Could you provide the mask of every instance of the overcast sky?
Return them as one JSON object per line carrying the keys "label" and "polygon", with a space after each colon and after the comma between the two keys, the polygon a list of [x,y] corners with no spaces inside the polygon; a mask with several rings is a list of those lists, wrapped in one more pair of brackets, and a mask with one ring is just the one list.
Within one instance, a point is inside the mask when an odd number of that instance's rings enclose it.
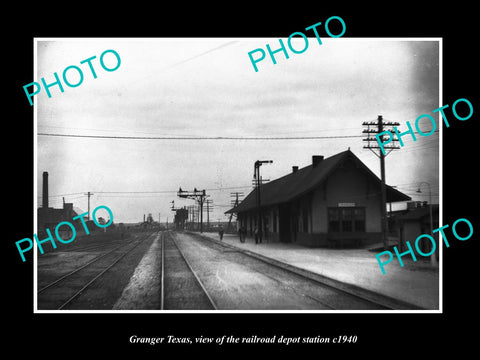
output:
{"label": "overcast sky", "polygon": [[[76,88],[65,87],[64,93],[52,86],[52,99],[42,91],[35,99],[38,133],[113,136],[160,137],[192,137],[187,140],[163,139],[159,140],[64,137],[37,135],[37,200],[41,207],[42,171],[49,171],[50,206],[61,208],[63,195],[66,201],[83,210],[87,210],[87,198],[83,193],[92,191],[91,208],[104,204],[112,210],[115,223],[143,221],[143,214],[152,213],[155,220],[173,220],[170,201],[175,200],[176,207],[193,204],[192,200],[179,199],[175,194],[180,185],[183,190],[206,189],[215,206],[210,220],[227,219],[223,214],[229,208],[231,191],[241,191],[247,194],[251,189],[254,162],[259,159],[272,159],[274,164],[261,166],[262,177],[273,180],[290,172],[292,165],[308,166],[314,154],[329,157],[349,148],[374,172],[379,175],[379,159],[369,150],[364,148],[362,138],[298,139],[303,136],[362,135],[362,121],[375,121],[379,114],[387,121],[399,121],[403,130],[407,120],[414,124],[417,117],[439,107],[439,42],[434,39],[427,41],[380,39],[322,39],[322,46],[312,37],[307,51],[297,55],[290,52],[289,60],[278,52],[275,66],[268,57],[257,65],[260,71],[255,73],[247,53],[270,43],[275,50],[279,38],[134,39],[37,39],[37,82],[44,76],[47,83],[53,82],[53,71],[61,77],[64,68],[70,65],[80,66],[84,71],[84,82]],[[428,187],[422,186],[423,195],[416,193],[420,181],[432,184],[433,202],[439,203],[439,132],[427,137],[418,136],[416,142],[406,139],[404,147],[389,154],[386,159],[386,181],[417,200],[428,200]],[[105,72],[99,64],[100,53],[108,49],[114,49],[121,56],[121,65],[115,72]],[[206,137],[293,137],[297,139],[265,140],[214,140],[196,139]],[[97,59],[92,61],[98,77],[94,80],[87,65],[79,62],[95,55]],[[115,64],[114,56],[106,56],[105,61]]]}

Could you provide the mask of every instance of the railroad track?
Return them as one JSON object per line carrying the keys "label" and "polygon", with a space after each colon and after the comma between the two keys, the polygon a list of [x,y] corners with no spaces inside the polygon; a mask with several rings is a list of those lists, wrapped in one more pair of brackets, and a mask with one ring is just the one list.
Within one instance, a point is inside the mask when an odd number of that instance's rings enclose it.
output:
{"label": "railroad track", "polygon": [[[202,241],[203,244],[222,253],[218,256],[226,257],[231,261],[247,265],[273,280],[279,283],[280,286],[287,288],[301,295],[317,302],[323,308],[334,310],[416,310],[420,309],[418,306],[411,304],[360,288],[346,284],[340,282],[281,262],[207,237],[196,234],[190,234],[194,237],[208,241]],[[314,288],[317,290],[309,291]]]}
{"label": "railroad track", "polygon": [[165,230],[161,235],[161,279],[160,302],[161,310],[216,310],[217,307],[215,303],[185,256],[176,243],[171,233]]}
{"label": "railroad track", "polygon": [[92,284],[102,277],[106,272],[110,270],[129,254],[154,234],[150,233],[105,251],[84,264],[51,282],[37,290],[37,308],[40,310],[61,310],[70,307],[80,295],[90,288]]}
{"label": "railroad track", "polygon": [[[65,252],[79,252],[96,250],[100,250],[103,248],[107,248],[107,249],[112,245],[118,244],[120,240],[117,239],[113,240],[105,241],[99,244],[92,244],[81,246],[70,246],[65,248],[59,249],[60,251]],[[56,256],[57,252],[53,251],[49,251],[40,256],[46,258],[50,256]]]}

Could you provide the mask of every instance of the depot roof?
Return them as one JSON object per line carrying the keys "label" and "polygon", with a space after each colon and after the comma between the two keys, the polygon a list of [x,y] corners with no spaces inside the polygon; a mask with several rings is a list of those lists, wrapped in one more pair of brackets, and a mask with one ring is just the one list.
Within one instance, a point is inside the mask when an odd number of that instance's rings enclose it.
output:
{"label": "depot roof", "polygon": [[[260,192],[261,198],[260,202],[262,207],[266,207],[289,202],[298,198],[313,190],[323,183],[336,169],[346,161],[350,159],[354,161],[358,166],[362,170],[376,182],[380,185],[381,181],[360,159],[349,150],[345,151],[324,159],[314,165],[312,164],[282,177],[260,186]],[[251,210],[256,208],[256,188],[238,205],[225,213],[237,213]],[[395,189],[387,185],[387,202],[394,202],[411,200],[410,197]]]}

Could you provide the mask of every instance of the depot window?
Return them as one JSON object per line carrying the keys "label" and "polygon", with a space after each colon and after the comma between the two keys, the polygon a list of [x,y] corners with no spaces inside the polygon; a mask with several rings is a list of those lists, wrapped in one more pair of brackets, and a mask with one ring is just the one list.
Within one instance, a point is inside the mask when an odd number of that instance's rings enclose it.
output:
{"label": "depot window", "polygon": [[330,207],[328,210],[328,232],[365,232],[365,207]]}

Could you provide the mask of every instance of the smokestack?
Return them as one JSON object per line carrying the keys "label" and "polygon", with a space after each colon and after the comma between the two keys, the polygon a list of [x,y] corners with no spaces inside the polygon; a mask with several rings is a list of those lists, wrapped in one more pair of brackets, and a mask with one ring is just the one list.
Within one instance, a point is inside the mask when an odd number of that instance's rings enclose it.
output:
{"label": "smokestack", "polygon": [[298,171],[299,167],[297,166],[292,166],[292,173],[294,173]]}
{"label": "smokestack", "polygon": [[43,172],[43,181],[42,200],[42,207],[44,208],[48,208],[48,172],[44,171],[46,172]]}

